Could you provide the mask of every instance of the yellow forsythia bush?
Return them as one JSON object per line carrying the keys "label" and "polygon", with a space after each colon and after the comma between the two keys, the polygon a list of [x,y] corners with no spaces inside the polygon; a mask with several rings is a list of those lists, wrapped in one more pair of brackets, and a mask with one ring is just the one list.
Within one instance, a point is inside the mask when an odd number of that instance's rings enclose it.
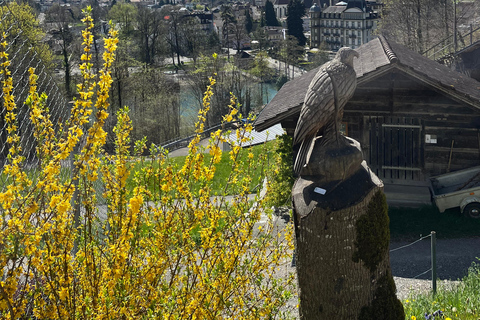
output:
{"label": "yellow forsythia bush", "polygon": [[[189,145],[189,153],[183,166],[177,169],[169,164],[164,153],[143,159],[144,141],[136,142],[132,153],[129,134],[132,129],[127,107],[118,112],[115,130],[115,155],[105,155],[102,148],[107,137],[103,125],[107,117],[109,92],[112,81],[110,73],[117,42],[117,33],[113,29],[105,40],[104,64],[98,75],[93,73],[91,47],[93,39],[91,9],[86,9],[84,21],[86,28],[83,32],[82,83],[77,85],[78,97],[74,102],[69,120],[55,133],[46,106],[47,95],[37,93],[35,71],[30,69],[30,92],[26,102],[35,131],[39,164],[35,175],[30,174],[23,166],[25,159],[21,155],[12,82],[5,42],[1,43],[0,53],[9,150],[7,162],[1,173],[8,180],[0,195],[0,319],[240,319],[281,318],[285,316],[281,308],[290,297],[291,277],[276,277],[279,267],[289,261],[287,253],[291,248],[291,230],[275,233],[270,222],[259,228],[258,223],[263,212],[263,200],[258,198],[254,206],[248,199],[247,193],[252,177],[241,168],[261,165],[265,159],[253,159],[253,154],[240,148],[251,128],[249,124],[237,130],[230,154],[232,169],[225,188],[235,187],[240,193],[229,202],[222,196],[212,197],[210,185],[221,156],[219,145],[229,139],[219,131],[211,135],[209,148],[212,158],[207,161],[200,149],[199,142],[215,79],[210,79],[196,128],[197,136]],[[74,154],[74,169],[70,178],[61,177],[61,165]],[[107,209],[101,214],[95,185],[102,182]],[[233,97],[226,121],[238,118]],[[246,167],[239,156],[242,152],[249,153]],[[127,179],[133,178],[134,188],[127,188]]]}

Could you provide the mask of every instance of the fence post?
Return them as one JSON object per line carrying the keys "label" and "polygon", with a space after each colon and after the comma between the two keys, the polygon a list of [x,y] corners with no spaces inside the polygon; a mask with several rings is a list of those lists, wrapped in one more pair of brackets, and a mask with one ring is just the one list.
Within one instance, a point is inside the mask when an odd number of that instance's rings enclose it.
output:
{"label": "fence post", "polygon": [[436,293],[437,286],[436,283],[437,278],[436,261],[436,233],[435,231],[431,231],[431,261],[432,281],[432,289],[434,296]]}

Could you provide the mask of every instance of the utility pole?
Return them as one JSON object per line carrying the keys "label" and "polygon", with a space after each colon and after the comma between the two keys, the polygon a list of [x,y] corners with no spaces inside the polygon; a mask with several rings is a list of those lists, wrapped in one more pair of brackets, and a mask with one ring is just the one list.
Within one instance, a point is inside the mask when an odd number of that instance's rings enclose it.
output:
{"label": "utility pole", "polygon": [[454,4],[454,15],[453,28],[453,32],[454,50],[454,55],[457,51],[457,30],[456,7],[456,0],[453,0]]}

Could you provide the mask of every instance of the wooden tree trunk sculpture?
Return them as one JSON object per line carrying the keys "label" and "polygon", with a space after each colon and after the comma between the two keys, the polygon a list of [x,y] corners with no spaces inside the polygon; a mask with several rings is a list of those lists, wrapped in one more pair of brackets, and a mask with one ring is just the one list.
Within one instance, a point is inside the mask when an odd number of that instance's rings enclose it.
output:
{"label": "wooden tree trunk sculpture", "polygon": [[302,319],[328,319],[401,320],[405,318],[402,304],[396,297],[396,290],[389,264],[389,222],[382,182],[370,171],[363,158],[359,143],[338,133],[343,112],[343,107],[353,94],[356,86],[356,80],[352,58],[359,55],[351,48],[341,48],[337,54],[336,58],[322,67],[310,84],[295,132],[294,144],[300,145],[295,164],[295,171],[299,176],[292,190],[296,239],[296,259],[300,304],[300,315]]}

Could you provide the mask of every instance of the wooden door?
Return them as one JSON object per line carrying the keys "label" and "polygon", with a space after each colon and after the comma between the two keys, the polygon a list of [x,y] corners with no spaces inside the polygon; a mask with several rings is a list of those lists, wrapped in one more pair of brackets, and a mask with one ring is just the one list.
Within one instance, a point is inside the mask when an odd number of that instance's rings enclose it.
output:
{"label": "wooden door", "polygon": [[365,156],[371,169],[382,179],[419,180],[423,180],[422,170],[423,166],[423,136],[422,123],[420,119],[404,117],[367,117],[366,122],[368,123],[369,139],[369,147]]}

